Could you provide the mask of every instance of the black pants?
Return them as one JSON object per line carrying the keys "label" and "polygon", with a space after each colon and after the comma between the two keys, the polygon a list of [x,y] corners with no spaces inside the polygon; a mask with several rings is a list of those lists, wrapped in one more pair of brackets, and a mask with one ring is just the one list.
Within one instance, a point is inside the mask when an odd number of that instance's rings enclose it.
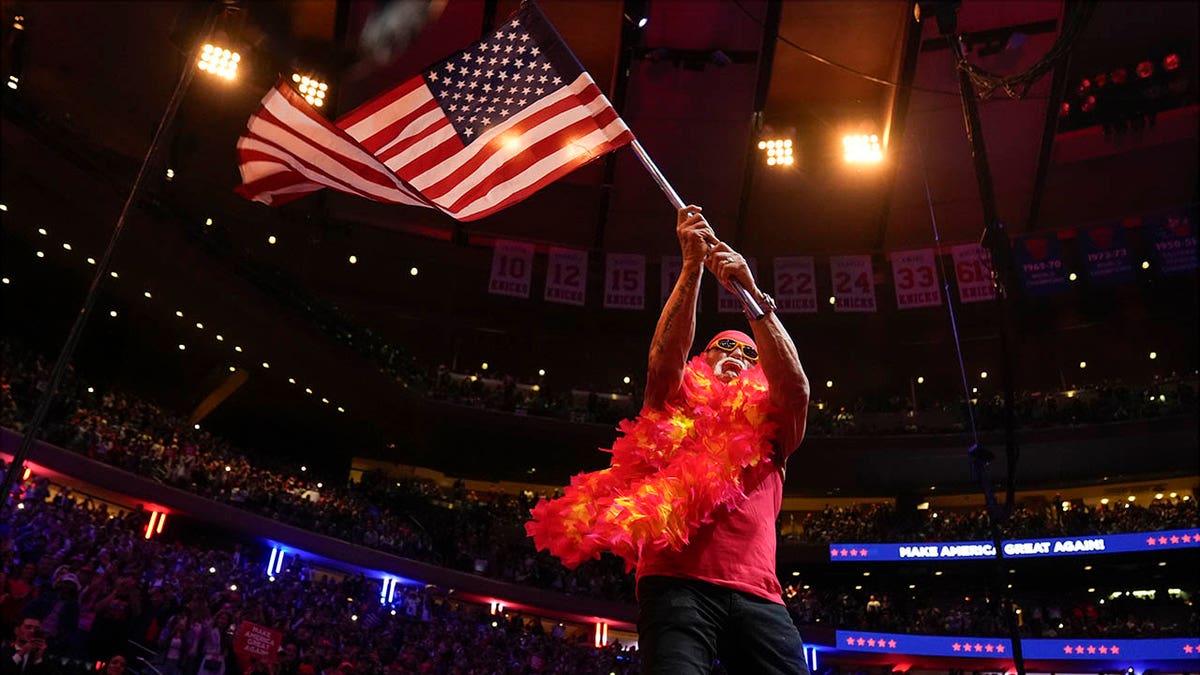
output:
{"label": "black pants", "polygon": [[643,577],[638,583],[638,617],[639,651],[644,675],[689,675],[710,673],[716,658],[731,673],[752,675],[769,674],[809,675],[800,635],[784,606],[750,594],[699,581],[660,576]]}

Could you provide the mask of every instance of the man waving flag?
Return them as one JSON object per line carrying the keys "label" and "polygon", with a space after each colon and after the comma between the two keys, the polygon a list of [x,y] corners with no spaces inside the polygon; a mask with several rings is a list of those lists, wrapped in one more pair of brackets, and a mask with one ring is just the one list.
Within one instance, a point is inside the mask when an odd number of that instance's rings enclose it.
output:
{"label": "man waving flag", "polygon": [[514,204],[585,163],[634,140],[633,135],[536,5],[527,0],[516,13],[478,42],[345,115],[333,125],[321,117],[283,80],[267,95],[238,144],[243,184],[237,189],[244,197],[270,205],[281,204],[328,187],[378,201],[433,207],[463,222],[481,218]]}

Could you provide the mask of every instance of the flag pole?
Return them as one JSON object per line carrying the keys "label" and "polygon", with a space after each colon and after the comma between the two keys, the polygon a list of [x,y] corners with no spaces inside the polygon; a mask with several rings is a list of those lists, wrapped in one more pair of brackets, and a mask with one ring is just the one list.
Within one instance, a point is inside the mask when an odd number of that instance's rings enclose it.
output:
{"label": "flag pole", "polygon": [[[677,210],[686,205],[636,138],[630,144],[633,151],[672,205]],[[755,320],[761,319],[765,314],[755,299],[737,280],[730,280],[734,292],[742,302],[744,311],[750,319]]]}

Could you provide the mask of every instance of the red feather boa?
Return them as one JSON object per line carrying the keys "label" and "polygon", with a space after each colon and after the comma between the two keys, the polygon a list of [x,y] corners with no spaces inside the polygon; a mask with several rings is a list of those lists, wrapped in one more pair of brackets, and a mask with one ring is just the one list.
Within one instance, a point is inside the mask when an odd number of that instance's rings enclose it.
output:
{"label": "red feather boa", "polygon": [[635,420],[623,420],[618,428],[623,435],[614,442],[610,469],[575,475],[561,498],[541,501],[531,510],[533,518],[524,526],[539,550],[548,550],[571,569],[607,550],[624,558],[628,569],[634,568],[642,546],[680,551],[699,527],[712,521],[717,508],[735,508],[746,499],[744,488],[752,472],[773,471],[772,455],[775,424],[767,421],[770,411],[766,379],[759,368],[752,368],[726,384],[719,380],[702,357],[696,356],[685,367],[681,397],[661,410],[645,408]]}

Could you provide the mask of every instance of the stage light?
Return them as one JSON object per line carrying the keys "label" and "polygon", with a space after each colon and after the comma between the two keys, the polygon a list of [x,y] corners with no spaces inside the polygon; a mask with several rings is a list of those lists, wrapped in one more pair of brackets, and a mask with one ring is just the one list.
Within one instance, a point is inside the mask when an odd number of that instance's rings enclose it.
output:
{"label": "stage light", "polygon": [[110,272],[110,276],[115,279],[118,278],[119,278],[119,274],[115,271],[111,271],[113,272]]}
{"label": "stage light", "polygon": [[771,138],[773,139],[760,140],[758,144],[759,149],[765,151],[766,162],[768,166],[788,167],[794,164],[793,141],[788,138]]}
{"label": "stage light", "polygon": [[538,371],[538,375],[544,377],[546,372],[544,369],[539,369]]}
{"label": "stage light", "polygon": [[827,380],[824,385],[828,388],[832,388],[834,384],[833,380]]}
{"label": "stage light", "polygon": [[481,364],[481,369],[486,371],[489,367],[489,365],[486,361]]}
{"label": "stage light", "polygon": [[4,284],[5,285],[9,285],[11,282],[9,278],[7,277],[2,277],[4,278],[0,278],[0,283]]}
{"label": "stage light", "polygon": [[307,467],[303,465],[300,468],[301,472],[305,472],[307,471]]}
{"label": "stage light", "polygon": [[0,212],[6,212],[8,209],[6,204],[0,203]]}
{"label": "stage light", "polygon": [[410,275],[416,277],[419,273],[419,269],[416,267],[411,267],[409,271]]}
{"label": "stage light", "polygon": [[829,304],[831,305],[835,305],[836,303],[836,297],[834,296],[830,296],[829,299]]}
{"label": "stage light", "polygon": [[145,291],[143,295],[144,295],[145,298],[150,299],[152,298],[152,296],[151,292],[147,291]]}
{"label": "stage light", "polygon": [[171,168],[167,168],[166,170],[166,174],[165,174],[168,181],[172,180],[175,176],[175,171]]}
{"label": "stage light", "polygon": [[88,257],[86,260],[90,265],[94,265],[96,264],[96,260],[92,257]]}
{"label": "stage light", "polygon": [[115,318],[119,315],[118,314],[117,310],[110,310],[110,314],[109,312],[110,317]]}
{"label": "stage light", "polygon": [[1178,494],[1177,492],[1171,492],[1169,495],[1170,498],[1173,499],[1177,498]]}
{"label": "stage light", "polygon": [[1059,118],[1065,118],[1069,116],[1071,112],[1071,106],[1070,102],[1064,102],[1060,104],[1059,113]]}
{"label": "stage light", "polygon": [[10,89],[17,90],[19,86],[19,78],[16,76],[9,76],[9,81],[8,79],[7,85]]}
{"label": "stage light", "polygon": [[849,163],[879,163],[883,157],[878,135],[873,134],[844,135],[843,140],[844,159]]}
{"label": "stage light", "polygon": [[980,376],[981,379],[987,379],[988,377],[988,372],[986,371],[981,371]]}
{"label": "stage light", "polygon": [[338,405],[337,410],[339,413],[344,413],[345,411],[344,407],[339,406]]}
{"label": "stage light", "polygon": [[310,388],[306,388],[305,390],[306,394],[312,395],[313,394],[313,390]]}
{"label": "stage light", "polygon": [[328,404],[331,402],[326,398],[322,398],[321,400],[323,404]]}
{"label": "stage light", "polygon": [[1153,351],[1150,351],[1148,357],[1149,355],[1149,359],[1153,360],[1157,359],[1157,352]]}
{"label": "stage light", "polygon": [[13,28],[16,30],[24,30],[24,24],[23,26],[24,16],[22,15],[15,15],[13,21]]}
{"label": "stage light", "polygon": [[39,258],[44,258],[46,254],[42,251],[37,251],[35,255]]}
{"label": "stage light", "polygon": [[240,353],[244,351],[243,350],[241,346],[238,346],[236,344],[234,350]]}
{"label": "stage light", "polygon": [[206,226],[212,226],[213,224],[213,219],[211,218],[206,218],[205,223]]}
{"label": "stage light", "polygon": [[1132,495],[1129,495],[1127,498],[1129,502],[1133,502],[1136,500],[1136,496]]}
{"label": "stage light", "polygon": [[276,244],[277,240],[277,239],[274,235],[270,235],[267,240],[268,244],[272,245]]}
{"label": "stage light", "polygon": [[1141,263],[1141,267],[1144,271],[1145,270],[1150,268],[1150,262],[1148,261],[1144,261]]}
{"label": "stage light", "polygon": [[264,361],[262,364],[261,364],[264,369],[268,369],[270,368],[270,364],[269,363]]}
{"label": "stage light", "polygon": [[1086,571],[1089,571],[1093,569],[1093,566],[1091,565],[1085,565],[1083,569]]}
{"label": "stage light", "polygon": [[1159,500],[1163,499],[1164,495],[1163,493],[1156,493],[1155,496],[1155,500]]}
{"label": "stage light", "polygon": [[1075,272],[1071,272],[1068,276],[1069,281],[1073,282],[1077,280],[1078,276]]}
{"label": "stage light", "polygon": [[1079,364],[1079,368],[1082,369],[1086,369],[1087,365],[1087,361],[1080,361]]}
{"label": "stage light", "polygon": [[323,106],[328,90],[328,84],[313,77],[294,73],[292,77],[293,81],[297,86],[299,92],[309,104],[319,108]]}
{"label": "stage light", "polygon": [[204,44],[197,66],[202,71],[231,81],[235,78],[240,60],[240,53],[209,44]]}
{"label": "stage light", "polygon": [[198,329],[203,331],[204,327],[203,323],[199,322],[198,321],[194,326]]}
{"label": "stage light", "polygon": [[1100,501],[1101,505],[1105,505],[1109,504],[1110,499],[1106,498],[1102,498]]}
{"label": "stage light", "polygon": [[36,231],[41,235],[44,236],[48,236],[48,231],[44,228],[40,228]]}
{"label": "stage light", "polygon": [[237,370],[235,366],[229,366],[229,371],[232,372],[236,372],[236,370]]}
{"label": "stage light", "polygon": [[925,380],[926,379],[922,376],[918,376],[916,380],[917,384],[923,384]]}
{"label": "stage light", "polygon": [[68,243],[63,243],[62,248],[63,246],[64,250],[71,251],[72,249],[71,245]]}
{"label": "stage light", "polygon": [[1136,69],[1137,76],[1141,79],[1146,79],[1150,77],[1154,74],[1154,64],[1150,61],[1143,61],[1138,63]]}
{"label": "stage light", "polygon": [[631,383],[631,379],[628,375],[623,378],[623,383],[627,385]]}
{"label": "stage light", "polygon": [[186,349],[186,345],[185,345],[181,343],[181,344],[178,345],[178,349],[181,351],[187,350]]}
{"label": "stage light", "polygon": [[357,264],[358,260],[356,256],[351,254],[348,258],[348,262],[353,265],[353,264]]}
{"label": "stage light", "polygon": [[649,17],[641,17],[637,23],[637,28],[644,28],[648,23]]}
{"label": "stage light", "polygon": [[297,383],[296,382],[295,378],[288,378],[288,382],[293,385]]}
{"label": "stage light", "polygon": [[1180,67],[1181,63],[1179,55],[1175,52],[1164,57],[1163,64],[1164,71],[1175,71]]}

